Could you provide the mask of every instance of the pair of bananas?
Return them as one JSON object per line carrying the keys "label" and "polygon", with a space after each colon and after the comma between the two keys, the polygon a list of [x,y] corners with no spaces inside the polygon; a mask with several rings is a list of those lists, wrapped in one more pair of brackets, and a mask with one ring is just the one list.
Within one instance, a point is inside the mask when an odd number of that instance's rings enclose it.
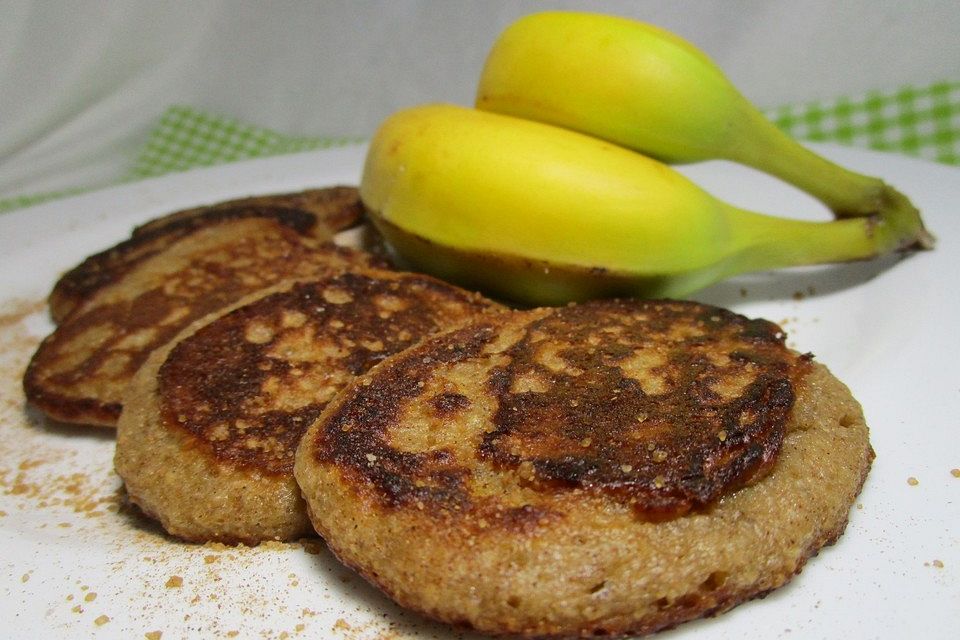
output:
{"label": "pair of bananas", "polygon": [[[906,197],[878,179],[853,173],[814,154],[771,124],[732,85],[706,55],[671,33],[636,21],[587,13],[549,12],[526,16],[507,28],[494,45],[483,70],[474,109],[445,105],[428,105],[401,111],[386,119],[371,141],[361,180],[361,197],[373,220],[395,252],[412,267],[525,304],[554,304],[603,296],[682,297],[734,274],[798,265],[865,259],[894,251],[933,247],[917,210]],[[815,196],[834,212],[832,222],[809,222],[762,215],[721,202],[663,163],[708,160],[728,159],[765,171]]]}

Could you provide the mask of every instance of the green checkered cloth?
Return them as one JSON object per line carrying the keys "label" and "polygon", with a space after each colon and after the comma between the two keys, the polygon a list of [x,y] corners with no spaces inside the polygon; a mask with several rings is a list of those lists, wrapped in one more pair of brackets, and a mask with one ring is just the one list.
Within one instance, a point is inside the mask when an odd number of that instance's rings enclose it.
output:
{"label": "green checkered cloth", "polygon": [[[316,137],[290,136],[267,129],[243,123],[233,118],[217,115],[189,107],[180,105],[167,108],[149,134],[147,141],[128,171],[113,184],[121,184],[161,175],[238,161],[334,147],[364,141],[358,137]],[[112,185],[82,186],[57,191],[24,195],[0,200],[0,212],[33,205],[46,201],[78,194]]]}
{"label": "green checkered cloth", "polygon": [[[827,142],[908,155],[948,164],[960,165],[960,82],[941,82],[923,87],[908,87],[890,92],[871,92],[861,96],[785,106],[765,111],[766,116],[795,139]],[[164,112],[130,170],[117,181],[121,183],[207,166],[290,153],[328,148],[361,141],[357,138],[291,136],[185,106],[172,106]],[[88,186],[48,193],[0,199],[0,212],[98,188]]]}
{"label": "green checkered cloth", "polygon": [[953,165],[960,164],[960,82],[943,82],[920,88],[908,87],[889,93],[872,92],[856,98],[845,97],[832,101],[786,106],[767,111],[765,115],[795,139],[828,142],[888,152],[895,152]]}
{"label": "green checkered cloth", "polygon": [[328,148],[358,142],[360,138],[303,137],[291,136],[183,106],[174,106],[167,110],[151,133],[146,144],[125,179],[134,180],[197,168],[249,159]]}

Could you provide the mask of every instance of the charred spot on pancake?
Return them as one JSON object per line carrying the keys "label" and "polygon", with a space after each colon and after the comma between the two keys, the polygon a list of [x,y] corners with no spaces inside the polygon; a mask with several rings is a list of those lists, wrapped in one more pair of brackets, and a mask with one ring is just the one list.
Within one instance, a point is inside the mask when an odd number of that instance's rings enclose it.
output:
{"label": "charred spot on pancake", "polygon": [[[176,345],[160,368],[158,382],[164,423],[184,430],[208,447],[215,459],[240,467],[254,467],[266,473],[284,474],[292,471],[294,451],[304,431],[313,423],[333,396],[356,376],[423,337],[493,307],[487,300],[424,276],[345,272],[322,280],[297,283],[238,308],[203,327]],[[383,320],[374,301],[385,294],[407,301],[406,307]]]}
{"label": "charred spot on pancake", "polygon": [[[497,471],[513,478],[514,483],[549,495],[582,490],[630,505],[640,517],[660,520],[709,505],[723,495],[763,476],[775,461],[794,400],[794,384],[803,375],[807,360],[787,350],[780,327],[705,305],[687,302],[614,300],[512,314],[520,328],[512,339],[502,341],[497,324],[481,323],[430,341],[393,361],[359,385],[352,388],[317,433],[316,458],[334,463],[389,506],[430,506],[435,513],[470,510],[480,513],[491,508],[490,498],[472,495],[473,473]],[[484,425],[470,433],[471,453],[436,458],[441,449],[403,450],[390,444],[422,395],[439,419],[447,418],[450,399],[432,390],[453,362],[479,362],[486,376],[479,389],[457,401],[457,411],[469,410],[481,396],[494,406],[491,416],[470,415]],[[446,442],[448,453],[458,447]]]}
{"label": "charred spot on pancake", "polygon": [[[613,302],[564,308],[530,326],[527,336],[509,351],[510,363],[492,370],[489,389],[499,402],[492,431],[484,435],[479,453],[502,467],[514,467],[529,459],[539,481],[618,494],[652,517],[676,514],[710,503],[725,491],[750,480],[751,475],[770,467],[783,439],[783,428],[793,402],[791,358],[783,345],[782,331],[770,323],[759,324],[731,313],[710,309],[706,315],[700,306],[687,303],[664,302],[635,305]],[[510,392],[514,380],[532,371],[551,380],[546,392]],[[560,347],[551,357],[562,364],[556,367],[528,337],[533,332],[549,334]],[[638,306],[645,312],[639,317],[629,313]]]}
{"label": "charred spot on pancake", "polygon": [[470,406],[470,399],[463,394],[451,392],[443,392],[431,398],[431,402],[435,410],[438,415],[447,416],[452,415]]}

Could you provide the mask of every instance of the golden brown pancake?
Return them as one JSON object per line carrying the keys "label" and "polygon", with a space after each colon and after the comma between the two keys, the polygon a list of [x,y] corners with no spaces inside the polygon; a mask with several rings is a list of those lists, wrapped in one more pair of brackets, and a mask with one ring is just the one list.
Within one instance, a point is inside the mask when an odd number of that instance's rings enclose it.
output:
{"label": "golden brown pancake", "polygon": [[114,426],[121,410],[121,397],[131,377],[154,349],[164,344],[187,325],[259,289],[289,278],[312,277],[347,267],[370,266],[371,258],[363,252],[310,241],[278,222],[265,218],[247,218],[208,225],[133,266],[118,280],[100,288],[41,343],[25,374],[24,387],[28,401],[52,418],[68,422]]}
{"label": "golden brown pancake", "polygon": [[555,309],[516,311],[437,336],[391,358],[350,384],[307,431],[296,456],[295,473],[315,527],[336,555],[402,605],[447,622],[490,633],[564,637],[643,634],[723,611],[785,584],[817,550],[839,537],[873,456],[860,406],[826,368],[786,348],[778,326],[705,305],[680,302],[602,301]]}
{"label": "golden brown pancake", "polygon": [[184,210],[158,218],[134,229],[132,237],[102,252],[92,255],[62,276],[55,285],[48,298],[51,317],[58,324],[73,310],[100,288],[118,280],[138,263],[162,251],[172,244],[204,227],[232,219],[251,217],[265,217],[275,220],[303,235],[321,241],[329,240],[336,232],[359,224],[362,214],[358,191],[351,187],[340,186],[293,193],[252,197]]}
{"label": "golden brown pancake", "polygon": [[318,280],[285,283],[250,296],[233,308],[201,320],[151,357],[136,376],[127,393],[118,426],[116,468],[132,501],[162,523],[167,532],[189,541],[255,544],[264,540],[288,540],[314,534],[293,476],[293,456],[302,434],[343,386],[378,362],[429,335],[500,307],[485,299],[425,276],[369,270],[343,273]]}

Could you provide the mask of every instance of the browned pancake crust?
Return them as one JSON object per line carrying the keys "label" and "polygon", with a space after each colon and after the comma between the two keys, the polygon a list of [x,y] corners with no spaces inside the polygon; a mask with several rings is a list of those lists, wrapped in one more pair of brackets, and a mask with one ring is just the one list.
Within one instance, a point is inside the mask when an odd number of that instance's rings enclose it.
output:
{"label": "browned pancake crust", "polygon": [[92,255],[62,276],[55,285],[48,298],[51,317],[57,323],[61,322],[69,313],[99,289],[118,280],[138,263],[162,251],[184,237],[202,228],[228,220],[255,217],[270,218],[294,230],[298,233],[321,241],[330,239],[334,233],[358,224],[362,215],[357,189],[350,187],[332,187],[289,194],[282,194],[254,197],[180,211],[157,219],[135,228],[132,237],[102,252]]}
{"label": "browned pancake crust", "polygon": [[152,351],[169,340],[188,324],[246,295],[284,279],[314,276],[340,268],[371,265],[369,256],[361,252],[306,240],[285,226],[266,218],[245,218],[207,226],[181,239],[161,252],[134,265],[121,279],[101,288],[41,343],[28,368],[23,382],[28,400],[48,415],[61,421],[114,426],[121,410],[121,396],[131,377]]}
{"label": "browned pancake crust", "polygon": [[[504,352],[507,362],[491,369],[483,390],[498,407],[476,451],[480,459],[497,468],[528,470],[531,484],[558,489],[583,488],[617,495],[647,517],[666,517],[707,505],[732,488],[743,485],[772,463],[782,442],[785,422],[793,403],[792,380],[802,373],[804,360],[783,347],[784,333],[773,323],[748,319],[721,309],[683,302],[633,302],[611,301],[535,313],[526,319],[523,335]],[[319,450],[325,452],[325,461],[349,468],[381,492],[386,505],[408,505],[418,501],[437,511],[461,508],[473,501],[462,480],[470,471],[432,463],[395,450],[388,442],[406,404],[431,404],[435,413],[452,418],[470,406],[470,397],[450,391],[424,398],[424,384],[439,362],[450,364],[479,357],[499,335],[497,323],[475,325],[380,373],[375,391],[365,390],[361,416],[349,410],[329,417]],[[368,465],[367,454],[377,455],[378,465]],[[360,433],[342,427],[362,423]]]}
{"label": "browned pancake crust", "polygon": [[[302,435],[334,395],[353,378],[393,354],[438,331],[445,330],[500,307],[486,299],[423,275],[370,271],[343,273],[319,280],[283,284],[251,296],[238,307],[199,322],[149,360],[128,392],[129,411],[125,410],[119,422],[117,468],[133,501],[162,522],[170,533],[189,540],[254,544],[266,539],[288,539],[310,534],[311,528],[293,478],[293,455]],[[253,511],[235,508],[242,500],[257,506]],[[185,474],[186,466],[200,468]]]}
{"label": "browned pancake crust", "polygon": [[819,548],[839,537],[872,458],[862,412],[847,390],[822,367],[785,348],[780,328],[708,306],[681,302],[603,301],[564,308],[513,313],[444,334],[389,359],[345,389],[303,437],[294,469],[316,528],[338,556],[402,604],[439,619],[491,632],[540,636],[617,635],[648,632],[721,611],[784,584]]}
{"label": "browned pancake crust", "polygon": [[317,282],[296,283],[289,291],[273,294],[238,309],[179,343],[158,371],[163,420],[173,428],[183,429],[209,449],[209,454],[220,463],[252,468],[264,474],[292,474],[294,451],[302,434],[341,387],[385,358],[434,333],[462,323],[484,311],[500,308],[489,300],[424,275],[348,272]]}
{"label": "browned pancake crust", "polygon": [[185,218],[204,216],[219,209],[273,207],[297,210],[310,214],[317,223],[300,232],[309,234],[320,240],[327,240],[330,234],[353,227],[360,223],[364,215],[362,205],[357,187],[340,185],[331,187],[312,189],[297,192],[251,196],[183,210],[154,219],[134,228],[132,233],[134,237],[147,233],[151,233],[172,223],[179,223]]}

